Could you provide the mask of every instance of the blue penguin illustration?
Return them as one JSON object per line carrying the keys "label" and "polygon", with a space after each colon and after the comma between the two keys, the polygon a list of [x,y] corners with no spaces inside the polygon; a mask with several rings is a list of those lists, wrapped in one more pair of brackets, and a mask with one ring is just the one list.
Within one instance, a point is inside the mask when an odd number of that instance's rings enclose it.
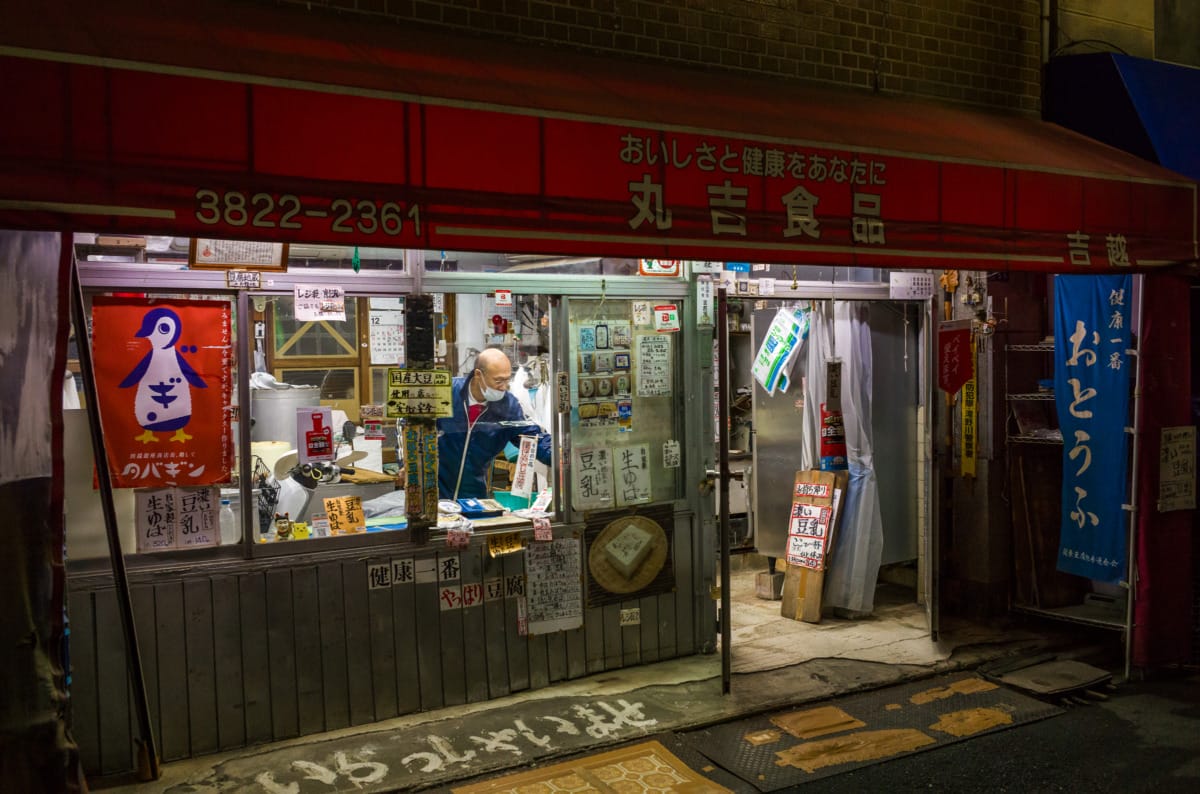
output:
{"label": "blue penguin illustration", "polygon": [[145,431],[135,439],[147,443],[159,441],[153,431],[176,431],[169,440],[183,442],[193,438],[182,429],[190,422],[192,404],[189,384],[197,388],[206,388],[203,378],[184,360],[182,353],[174,348],[182,329],[181,320],[175,312],[166,308],[155,308],[146,313],[135,337],[148,339],[152,348],[119,385],[122,389],[137,385],[134,403],[135,416]]}

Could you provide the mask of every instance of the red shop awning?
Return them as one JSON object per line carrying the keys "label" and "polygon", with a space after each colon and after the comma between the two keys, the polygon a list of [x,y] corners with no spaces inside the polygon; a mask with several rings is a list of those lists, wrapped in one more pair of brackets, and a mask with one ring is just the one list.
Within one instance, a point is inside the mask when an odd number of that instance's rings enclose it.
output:
{"label": "red shop awning", "polygon": [[1063,270],[1162,266],[1196,259],[1196,184],[1180,176],[1051,124],[924,102],[556,53],[291,10],[222,2],[144,3],[67,0],[51,4],[11,4],[0,13],[0,85],[8,119],[0,128],[0,226],[100,230],[446,249],[901,267]]}

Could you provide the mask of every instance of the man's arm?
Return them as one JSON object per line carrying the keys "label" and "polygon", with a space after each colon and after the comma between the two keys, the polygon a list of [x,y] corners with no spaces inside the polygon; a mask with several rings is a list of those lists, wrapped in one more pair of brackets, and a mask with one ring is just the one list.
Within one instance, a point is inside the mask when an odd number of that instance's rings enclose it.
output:
{"label": "man's arm", "polygon": [[539,427],[539,432],[536,456],[537,460],[548,466],[551,465],[552,451],[551,437],[549,433],[544,431]]}

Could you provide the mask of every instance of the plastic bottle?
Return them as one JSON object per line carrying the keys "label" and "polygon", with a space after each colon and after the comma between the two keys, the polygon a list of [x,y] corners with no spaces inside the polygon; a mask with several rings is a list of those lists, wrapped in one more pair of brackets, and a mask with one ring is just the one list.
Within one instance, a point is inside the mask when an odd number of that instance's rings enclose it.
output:
{"label": "plastic bottle", "polygon": [[240,539],[240,527],[231,506],[231,500],[222,498],[219,516],[220,534],[220,543],[224,545],[237,543]]}

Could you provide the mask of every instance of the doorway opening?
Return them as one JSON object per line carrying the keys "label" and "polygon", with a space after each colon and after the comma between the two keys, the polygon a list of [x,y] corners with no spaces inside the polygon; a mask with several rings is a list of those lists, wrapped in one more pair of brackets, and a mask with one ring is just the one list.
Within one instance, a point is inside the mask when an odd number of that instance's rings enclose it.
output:
{"label": "doorway opening", "polygon": [[[928,342],[926,305],[892,300],[769,299],[733,297],[729,307],[730,469],[742,477],[730,483],[731,543],[731,641],[733,673],[774,669],[818,658],[842,658],[890,663],[928,664],[940,657],[931,589],[929,526]],[[853,498],[840,502],[841,517],[827,547],[831,569],[839,553],[853,558],[831,595],[828,568],[819,623],[787,618],[781,610],[794,484],[798,471],[851,468]],[[790,365],[788,376],[770,393],[754,372],[754,363],[780,310],[809,312],[810,333]],[[841,461],[830,444],[832,407],[846,413]],[[826,376],[833,361],[846,399],[825,404],[831,385]],[[848,526],[846,518],[852,511],[859,515]]]}

